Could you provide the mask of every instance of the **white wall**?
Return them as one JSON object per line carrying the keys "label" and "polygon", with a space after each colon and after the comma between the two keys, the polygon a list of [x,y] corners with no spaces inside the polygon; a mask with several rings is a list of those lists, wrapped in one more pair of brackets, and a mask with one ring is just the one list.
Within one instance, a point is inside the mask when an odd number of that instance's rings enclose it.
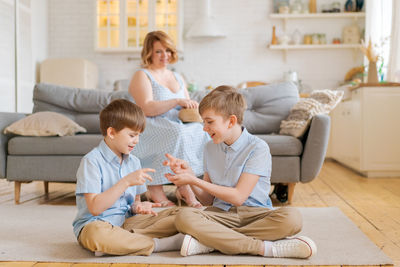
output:
{"label": "white wall", "polygon": [[32,16],[31,20],[32,36],[32,66],[34,74],[34,79],[36,82],[39,81],[39,68],[40,63],[48,57],[48,31],[48,0],[36,0],[31,2],[31,12]]}
{"label": "white wall", "polygon": [[[284,72],[291,70],[297,71],[299,77],[304,83],[315,89],[336,87],[349,69],[362,64],[362,55],[352,50],[341,49],[321,50],[308,50],[288,51],[287,61],[283,61],[283,52],[269,50],[267,46],[271,39],[273,25],[277,25],[279,34],[283,26],[282,21],[270,20],[269,15],[272,11],[272,0],[211,0],[211,7],[212,13],[221,27],[226,31],[227,37],[222,39],[194,40],[184,39],[184,49],[183,60],[173,66],[189,80],[196,81],[200,87],[209,85],[216,86],[223,84],[235,85],[246,80],[259,80],[270,82],[281,80]],[[49,57],[82,57],[92,61],[98,65],[100,78],[99,87],[105,89],[111,89],[114,80],[130,78],[133,72],[139,68],[139,60],[128,60],[129,56],[138,56],[133,54],[121,53],[111,54],[94,52],[94,30],[95,0],[71,0],[65,1],[49,0]],[[341,37],[341,30],[342,26],[349,24],[352,20],[324,20],[292,21],[288,23],[288,34],[292,34],[297,26],[302,33],[328,32],[328,43],[334,36]],[[197,0],[184,0],[184,31],[186,32],[197,17],[201,3]],[[331,0],[320,0],[317,4],[331,3]]]}

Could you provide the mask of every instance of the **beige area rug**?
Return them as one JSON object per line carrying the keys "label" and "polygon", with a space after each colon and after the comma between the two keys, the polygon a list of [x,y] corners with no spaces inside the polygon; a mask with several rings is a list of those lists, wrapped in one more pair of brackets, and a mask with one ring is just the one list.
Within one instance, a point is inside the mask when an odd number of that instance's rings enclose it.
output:
{"label": "beige area rug", "polygon": [[291,259],[278,259],[244,255],[228,256],[215,252],[210,254],[185,257],[181,257],[178,252],[155,253],[150,256],[118,256],[96,257],[91,253],[81,248],[77,243],[74,237],[71,223],[76,213],[76,206],[28,205],[0,205],[0,261],[31,261],[54,262],[133,263],[160,264],[192,264],[201,265],[214,264],[237,265],[375,265],[392,264],[391,260],[374,244],[337,208],[300,208],[304,221],[304,226],[301,234],[309,236],[316,242],[318,249],[318,254],[307,260]]}

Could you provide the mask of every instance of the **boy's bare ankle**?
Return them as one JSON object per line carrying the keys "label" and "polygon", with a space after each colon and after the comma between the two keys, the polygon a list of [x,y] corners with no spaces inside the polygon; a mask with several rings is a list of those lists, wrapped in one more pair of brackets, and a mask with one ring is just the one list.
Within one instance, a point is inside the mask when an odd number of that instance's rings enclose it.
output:
{"label": "boy's bare ankle", "polygon": [[196,201],[196,198],[193,192],[190,188],[189,186],[179,186],[178,189],[180,193],[184,200],[190,202],[190,203]]}
{"label": "boy's bare ankle", "polygon": [[148,186],[148,197],[151,199],[148,199],[156,203],[161,203],[167,201],[169,201],[163,189],[162,185],[157,185],[153,186]]}

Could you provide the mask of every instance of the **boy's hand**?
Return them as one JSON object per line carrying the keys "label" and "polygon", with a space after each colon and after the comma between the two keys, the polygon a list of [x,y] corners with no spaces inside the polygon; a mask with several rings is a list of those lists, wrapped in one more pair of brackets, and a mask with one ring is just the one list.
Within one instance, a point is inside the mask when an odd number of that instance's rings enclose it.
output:
{"label": "boy's hand", "polygon": [[153,210],[151,209],[154,207],[161,207],[161,203],[154,203],[146,201],[144,202],[135,202],[133,206],[132,207],[133,212],[137,214],[150,214],[156,216],[157,216],[157,213]]}
{"label": "boy's hand", "polygon": [[167,154],[164,155],[168,158],[163,163],[164,166],[169,166],[170,168],[174,173],[178,174],[186,172],[192,172],[192,171],[188,163],[185,161],[181,159],[176,158],[171,155],[167,153]]}
{"label": "boy's hand", "polygon": [[198,179],[195,176],[189,173],[183,173],[185,172],[178,174],[171,174],[169,173],[165,174],[165,177],[171,182],[178,186],[189,184],[191,184],[194,179]]}
{"label": "boy's hand", "polygon": [[150,168],[144,168],[130,173],[124,177],[128,183],[129,186],[140,185],[144,184],[146,181],[146,179],[150,181],[152,181],[152,177],[146,172],[155,172],[155,170]]}

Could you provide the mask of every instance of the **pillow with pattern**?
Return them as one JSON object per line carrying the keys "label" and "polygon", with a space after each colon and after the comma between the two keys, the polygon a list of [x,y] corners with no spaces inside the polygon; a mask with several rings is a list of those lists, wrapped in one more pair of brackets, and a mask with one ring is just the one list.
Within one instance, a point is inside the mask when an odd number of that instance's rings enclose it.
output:
{"label": "pillow with pattern", "polygon": [[335,91],[326,89],[324,90],[315,90],[311,93],[309,98],[301,98],[292,108],[289,115],[286,119],[281,121],[280,128],[280,134],[287,135],[291,135],[298,138],[302,137],[308,128],[311,120],[313,116],[320,114],[327,114],[336,107],[336,106],[341,100],[343,96],[344,92],[342,91]]}
{"label": "pillow with pattern", "polygon": [[39,112],[35,113],[17,121],[5,128],[4,133],[7,134],[11,133],[13,134],[25,136],[62,136],[73,135],[78,132],[86,132],[86,129],[82,127],[64,115],[54,112],[50,112],[46,111],[44,112]]}

